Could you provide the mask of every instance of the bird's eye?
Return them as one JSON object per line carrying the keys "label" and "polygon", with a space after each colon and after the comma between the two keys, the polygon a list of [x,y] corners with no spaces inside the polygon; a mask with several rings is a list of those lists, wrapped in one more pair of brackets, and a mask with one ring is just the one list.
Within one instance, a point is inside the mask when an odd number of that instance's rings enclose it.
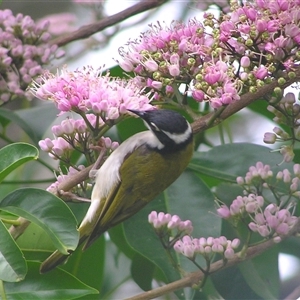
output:
{"label": "bird's eye", "polygon": [[160,131],[160,130],[156,125],[155,123],[151,122],[150,123],[151,128],[155,130],[156,131]]}

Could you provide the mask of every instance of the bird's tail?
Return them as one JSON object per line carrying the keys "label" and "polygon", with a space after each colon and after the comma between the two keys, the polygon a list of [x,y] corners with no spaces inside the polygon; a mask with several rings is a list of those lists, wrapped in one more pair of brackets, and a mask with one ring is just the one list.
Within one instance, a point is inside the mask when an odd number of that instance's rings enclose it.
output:
{"label": "bird's tail", "polygon": [[[69,254],[63,254],[57,250],[56,250],[44,261],[42,263],[40,267],[40,272],[41,274],[46,273],[52,270],[58,266],[66,262],[69,257],[74,251],[70,250],[69,249]],[[79,231],[80,237],[77,248],[88,239],[89,235],[91,234],[91,230],[92,226],[90,224],[82,223],[78,229]]]}
{"label": "bird's tail", "polygon": [[50,271],[59,265],[60,265],[66,262],[68,258],[72,253],[71,251],[70,254],[66,255],[63,254],[57,250],[54,252],[41,264],[40,269],[40,273],[42,274]]}

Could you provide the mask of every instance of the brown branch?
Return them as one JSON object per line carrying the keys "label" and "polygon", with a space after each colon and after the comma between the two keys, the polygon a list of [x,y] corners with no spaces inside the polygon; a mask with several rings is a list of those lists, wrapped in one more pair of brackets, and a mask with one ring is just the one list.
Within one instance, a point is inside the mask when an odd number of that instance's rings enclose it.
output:
{"label": "brown branch", "polygon": [[[201,271],[198,271],[187,274],[184,278],[181,279],[161,287],[148,291],[132,297],[125,299],[128,300],[147,300],[159,297],[173,292],[180,289],[188,287],[192,287],[199,284],[204,277],[204,273]],[[223,262],[224,261],[220,260],[212,264],[211,265],[210,272],[212,273],[217,271],[221,269],[225,269],[238,264],[246,260],[248,260],[257,256],[269,249],[274,245],[273,238],[263,243],[248,248],[245,256],[241,257],[240,253],[235,254],[234,258],[230,259],[224,267]],[[300,232],[300,217],[297,223],[284,238],[286,238]]]}
{"label": "brown branch", "polygon": [[167,0],[142,0],[136,4],[118,13],[91,24],[80,27],[79,29],[70,34],[59,37],[51,41],[51,44],[55,44],[59,46],[63,46],[73,41],[90,37],[92,35],[106,28],[116,24],[142,12],[155,8],[167,2]]}
{"label": "brown branch", "polygon": [[300,286],[299,286],[295,288],[284,300],[298,300],[300,297]]}

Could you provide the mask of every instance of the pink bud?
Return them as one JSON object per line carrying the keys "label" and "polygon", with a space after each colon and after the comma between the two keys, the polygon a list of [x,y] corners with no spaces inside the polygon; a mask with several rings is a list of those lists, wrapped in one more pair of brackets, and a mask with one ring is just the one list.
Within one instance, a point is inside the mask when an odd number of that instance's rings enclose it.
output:
{"label": "pink bud", "polygon": [[145,62],[144,63],[144,64],[147,70],[151,72],[154,72],[158,70],[158,64],[153,60],[149,60]]}
{"label": "pink bud", "polygon": [[241,58],[241,62],[240,62],[242,67],[246,68],[250,66],[251,62],[248,56],[244,56]]}
{"label": "pink bud", "polygon": [[274,144],[276,141],[276,136],[275,134],[270,132],[266,132],[264,135],[263,141],[267,144]]}
{"label": "pink bud", "polygon": [[227,248],[224,253],[224,257],[227,259],[231,259],[234,258],[234,250],[231,248]]}
{"label": "pink bud", "polygon": [[264,78],[268,75],[268,71],[266,67],[262,65],[260,66],[254,71],[254,76],[258,79],[262,79],[260,80],[266,79]]}
{"label": "pink bud", "polygon": [[172,77],[176,77],[180,75],[180,70],[179,65],[169,65],[168,68],[169,72]]}
{"label": "pink bud", "polygon": [[281,225],[280,223],[276,229],[276,232],[280,235],[284,235],[288,234],[289,230],[289,228],[288,224],[285,223],[281,223]]}
{"label": "pink bud", "polygon": [[151,224],[153,224],[153,221],[157,219],[157,212],[156,211],[152,211],[148,216],[148,222]]}
{"label": "pink bud", "polygon": [[228,207],[225,205],[221,205],[217,210],[218,215],[222,218],[226,219],[231,217],[230,211]]}
{"label": "pink bud", "polygon": [[257,230],[259,234],[263,237],[267,237],[270,233],[270,231],[266,225],[260,225],[262,226],[258,226]]}
{"label": "pink bud", "polygon": [[231,246],[233,249],[237,249],[238,248],[240,244],[240,240],[237,238],[236,238],[232,241]]}
{"label": "pink bud", "polygon": [[254,222],[250,222],[248,225],[249,229],[253,231],[253,232],[257,232],[258,230],[258,225],[255,223]]}

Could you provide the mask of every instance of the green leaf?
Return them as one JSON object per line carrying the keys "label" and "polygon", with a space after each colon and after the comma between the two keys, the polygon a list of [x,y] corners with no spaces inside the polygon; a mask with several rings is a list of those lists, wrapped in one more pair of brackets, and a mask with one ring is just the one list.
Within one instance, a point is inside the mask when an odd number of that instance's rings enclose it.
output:
{"label": "green leaf", "polygon": [[[227,144],[216,147],[207,152],[196,152],[189,165],[189,169],[194,170],[202,174],[225,181],[236,182],[236,176],[244,176],[248,172],[249,166],[254,165],[259,161],[260,161],[271,166],[272,170],[276,170],[279,169],[278,164],[282,162],[282,156],[278,153],[271,153],[271,149],[266,147],[247,143],[236,143],[232,144]],[[280,169],[286,168],[293,164],[281,163]]]}
{"label": "green leaf", "polygon": [[78,249],[70,256],[66,264],[62,266],[62,268],[80,280],[99,290],[100,290],[104,279],[106,275],[104,271],[106,260],[105,252],[106,246],[106,242],[104,236],[99,237],[95,243],[85,251]]}
{"label": "green leaf", "polygon": [[[14,112],[13,111],[2,108],[0,108],[0,116],[1,118],[9,121],[17,125],[24,130],[25,133],[31,138],[33,142],[37,145],[39,140],[35,132],[35,129],[31,127],[21,118]],[[38,117],[35,114],[34,118]],[[41,126],[40,124],[37,126]]]}
{"label": "green leaf", "polygon": [[38,158],[39,153],[37,148],[29,144],[23,143],[16,143],[5,146],[1,149],[0,150],[0,182],[15,169],[21,165],[27,162]]}
{"label": "green leaf", "polygon": [[278,260],[278,251],[274,248],[249,261],[246,261],[240,264],[239,265],[239,269],[247,283],[252,289],[255,293],[261,297],[266,300],[279,299],[278,291],[279,283]]}
{"label": "green leaf", "polygon": [[0,280],[11,282],[16,282],[24,279],[27,272],[27,267],[26,262],[21,251],[4,225],[0,219],[0,276]]}
{"label": "green leaf", "polygon": [[37,300],[41,299],[46,300],[62,300],[77,299],[83,296],[91,294],[97,294],[98,291],[86,285],[68,273],[58,268],[49,273],[43,275],[39,274],[39,263],[33,262],[28,262],[28,273],[24,281],[16,283],[3,283],[8,300],[17,300],[26,299]]}
{"label": "green leaf", "polygon": [[128,117],[130,118],[127,118],[120,123],[116,125],[116,127],[118,131],[118,133],[122,141],[123,141],[135,134],[141,131],[146,130],[145,126],[140,118]]}
{"label": "green leaf", "polygon": [[193,237],[200,237],[219,236],[221,231],[221,219],[216,215],[215,210],[214,195],[202,180],[195,172],[186,171],[163,193],[168,207],[170,207],[169,212],[172,214],[176,214],[183,220],[191,220],[194,228],[193,233]]}
{"label": "green leaf", "polygon": [[152,280],[155,268],[155,265],[143,256],[137,253],[136,254],[132,260],[131,270],[131,274],[133,279],[139,286],[139,287],[145,291],[151,290],[152,288]]}
{"label": "green leaf", "polygon": [[234,266],[224,270],[220,270],[217,272],[211,275],[212,282],[216,288],[218,293],[221,295],[220,299],[225,299],[254,300],[252,299],[258,300],[262,298],[257,295],[249,286],[239,270],[238,266]]}
{"label": "green leaf", "polygon": [[126,241],[124,230],[122,224],[118,224],[120,225],[115,226],[108,231],[111,240],[118,248],[118,249],[128,257],[131,259],[136,255],[136,251],[134,251],[130,245],[129,246],[127,239]]}
{"label": "green leaf", "polygon": [[24,188],[15,191],[6,196],[0,203],[0,209],[22,217],[38,225],[45,230],[52,240],[57,249],[64,254],[68,254],[68,250],[74,250],[77,246],[79,238],[79,234],[76,228],[78,222],[69,208],[61,199],[46,191],[41,189],[31,188]]}
{"label": "green leaf", "polygon": [[[125,235],[128,242],[131,247],[152,262],[159,268],[162,270],[166,277],[168,282],[171,282],[180,279],[180,276],[178,272],[173,266],[168,255],[159,240],[152,227],[148,222],[148,214],[153,210],[166,212],[167,208],[164,195],[162,194],[151,202],[143,209],[139,212],[123,223]],[[172,249],[171,251],[174,257],[174,252]]]}
{"label": "green leaf", "polygon": [[[58,111],[53,103],[46,103],[42,102],[37,106],[33,107],[16,111],[17,116],[19,116],[31,131],[25,131],[32,139],[37,144],[39,140],[41,140],[46,131],[57,118]],[[34,131],[34,135],[30,134]],[[21,126],[24,130],[26,129]]]}

